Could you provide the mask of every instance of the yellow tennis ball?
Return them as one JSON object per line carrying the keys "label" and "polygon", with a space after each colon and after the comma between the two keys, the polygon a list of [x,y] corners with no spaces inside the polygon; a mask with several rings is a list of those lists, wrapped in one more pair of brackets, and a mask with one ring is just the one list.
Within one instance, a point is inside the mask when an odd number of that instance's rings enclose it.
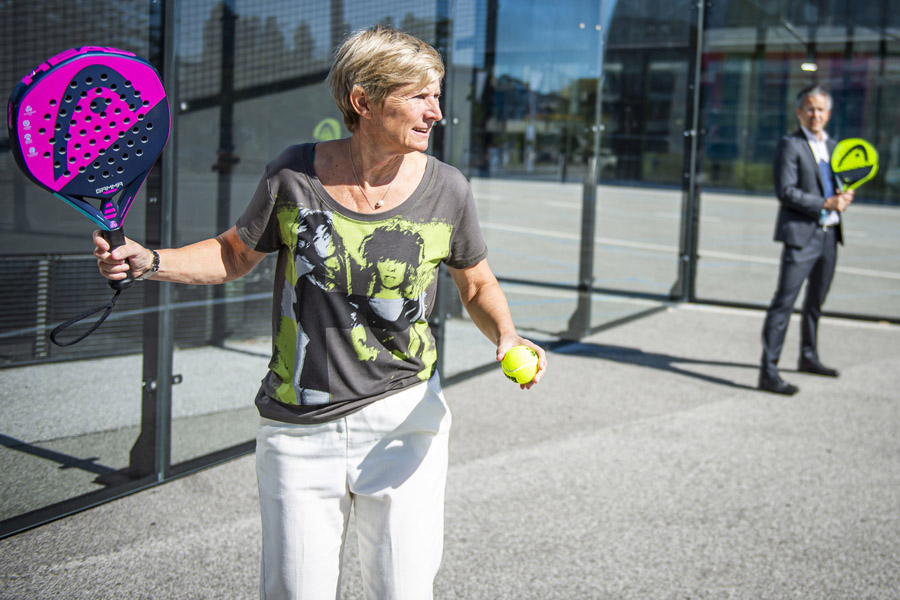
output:
{"label": "yellow tennis ball", "polygon": [[531,381],[537,373],[539,360],[536,352],[529,347],[524,345],[518,345],[509,349],[506,353],[501,363],[502,370],[505,376],[512,381],[519,384],[525,384]]}

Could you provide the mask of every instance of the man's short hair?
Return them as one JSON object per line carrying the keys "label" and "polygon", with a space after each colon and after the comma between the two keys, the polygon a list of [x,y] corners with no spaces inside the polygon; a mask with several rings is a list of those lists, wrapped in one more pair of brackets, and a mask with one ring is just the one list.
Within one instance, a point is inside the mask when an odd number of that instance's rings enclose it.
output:
{"label": "man's short hair", "polygon": [[796,108],[800,109],[803,105],[806,99],[811,96],[822,96],[826,98],[828,103],[828,110],[832,110],[832,97],[828,91],[819,84],[814,84],[809,86],[808,86],[799,92],[796,98]]}

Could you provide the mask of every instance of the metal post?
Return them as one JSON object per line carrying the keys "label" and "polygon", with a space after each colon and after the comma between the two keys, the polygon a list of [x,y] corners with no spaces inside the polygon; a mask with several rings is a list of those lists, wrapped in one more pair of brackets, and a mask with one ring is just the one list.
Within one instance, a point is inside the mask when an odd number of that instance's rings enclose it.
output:
{"label": "metal post", "polygon": [[597,189],[600,173],[599,160],[603,127],[602,122],[602,95],[604,80],[605,33],[607,22],[605,8],[605,0],[600,0],[598,24],[597,74],[593,148],[593,155],[589,162],[583,185],[580,246],[577,306],[569,321],[566,336],[571,339],[580,339],[591,333],[591,310],[594,263],[594,242],[597,214]]}
{"label": "metal post", "polygon": [[700,114],[702,59],[704,47],[705,12],[705,0],[699,0],[694,6],[697,10],[696,33],[692,38],[694,49],[691,78],[688,88],[690,112],[687,119],[691,128],[684,131],[685,143],[685,162],[683,177],[683,191],[678,279],[670,292],[670,297],[683,301],[692,301],[695,297],[699,226],[699,212],[700,197],[698,177],[698,152],[701,130]]}
{"label": "metal post", "polygon": [[[172,284],[151,282],[142,286],[146,311],[143,322],[143,360],[141,414],[141,431],[130,452],[128,475],[133,480],[154,474],[158,481],[165,479],[171,460],[171,384],[174,318],[171,312]],[[149,247],[169,247],[173,243],[174,185],[175,126],[160,160],[152,170],[145,184],[146,206],[145,241]],[[173,100],[176,77],[174,69],[175,11],[175,0],[150,0],[151,23],[150,60],[159,70],[169,99],[173,122],[177,117],[177,105]]]}
{"label": "metal post", "polygon": [[[239,159],[235,152],[233,131],[234,127],[234,80],[235,58],[235,22],[238,17],[235,12],[235,0],[225,0],[222,7],[220,90],[219,121],[219,144],[216,163],[212,166],[217,173],[217,211],[216,232],[223,232],[231,227],[231,192],[232,172]],[[223,284],[210,288],[213,299],[210,343],[214,346],[223,346],[227,336],[227,304],[225,303],[226,289]]]}
{"label": "metal post", "polygon": [[579,277],[577,287],[577,304],[568,324],[567,339],[578,340],[590,334],[591,324],[591,304],[593,280],[594,231],[596,223],[597,183],[598,159],[595,155],[590,160],[583,187],[579,267]]}

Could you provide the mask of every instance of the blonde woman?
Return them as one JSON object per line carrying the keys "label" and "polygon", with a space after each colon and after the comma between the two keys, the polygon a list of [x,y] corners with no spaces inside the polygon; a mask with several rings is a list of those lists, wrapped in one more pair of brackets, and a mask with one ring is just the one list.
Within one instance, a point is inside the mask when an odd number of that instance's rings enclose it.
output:
{"label": "blonde woman", "polygon": [[[110,279],[120,279],[130,267],[138,278],[194,284],[218,284],[248,274],[270,251],[279,253],[275,287],[273,356],[255,401],[261,416],[256,452],[263,535],[261,598],[333,598],[339,594],[341,557],[349,515],[355,513],[366,598],[420,600],[432,597],[432,584],[441,561],[448,433],[452,419],[435,370],[435,353],[421,351],[423,334],[434,347],[426,320],[434,305],[439,264],[446,263],[472,320],[496,346],[498,361],[512,345],[527,344],[540,355],[540,371],[527,389],[542,379],[547,363],[543,349],[517,335],[505,297],[486,260],[487,249],[479,227],[472,194],[465,178],[455,169],[425,154],[433,126],[443,118],[438,102],[445,68],[435,50],[420,40],[393,29],[376,27],[352,35],[338,50],[328,80],[351,137],[344,139],[289,147],[270,163],[247,209],[233,228],[217,237],[178,249],[148,250],[130,240],[111,254],[101,236],[94,237],[100,271]],[[405,238],[417,247],[394,253],[408,262],[401,272],[414,275],[420,309],[400,328],[397,320],[362,318],[397,292],[389,286],[374,286],[367,248],[381,231],[415,232]],[[358,351],[360,334],[375,351],[363,357]],[[317,267],[327,253],[327,268]]]}

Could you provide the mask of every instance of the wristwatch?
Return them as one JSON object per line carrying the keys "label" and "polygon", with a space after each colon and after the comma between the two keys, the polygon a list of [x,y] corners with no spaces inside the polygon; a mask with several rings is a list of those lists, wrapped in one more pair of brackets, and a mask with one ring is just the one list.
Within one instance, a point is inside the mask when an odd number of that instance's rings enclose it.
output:
{"label": "wristwatch", "polygon": [[157,273],[159,269],[160,263],[160,259],[159,255],[156,251],[151,249],[150,252],[152,253],[153,257],[152,263],[151,267],[140,276],[135,278],[135,281],[139,281],[147,279],[151,277]]}

